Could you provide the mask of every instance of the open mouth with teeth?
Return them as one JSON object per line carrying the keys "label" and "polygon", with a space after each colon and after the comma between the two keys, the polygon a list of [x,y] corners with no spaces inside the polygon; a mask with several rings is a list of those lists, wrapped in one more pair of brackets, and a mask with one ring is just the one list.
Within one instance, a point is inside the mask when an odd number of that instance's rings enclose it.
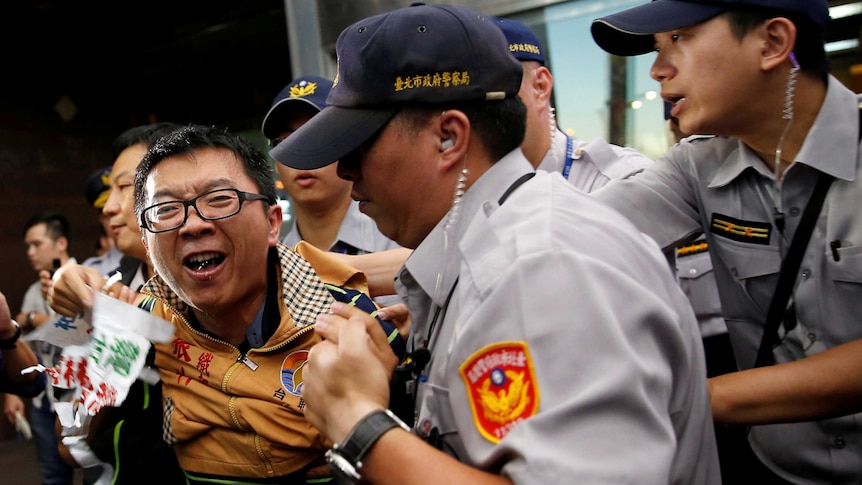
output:
{"label": "open mouth with teeth", "polygon": [[184,266],[195,271],[203,271],[217,266],[223,262],[225,258],[223,254],[212,252],[202,253],[193,255],[186,259],[184,263]]}

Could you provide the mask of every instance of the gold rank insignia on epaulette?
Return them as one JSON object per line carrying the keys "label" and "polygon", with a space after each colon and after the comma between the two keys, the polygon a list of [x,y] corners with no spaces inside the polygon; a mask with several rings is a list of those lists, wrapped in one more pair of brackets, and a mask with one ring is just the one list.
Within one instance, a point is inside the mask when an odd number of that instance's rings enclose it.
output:
{"label": "gold rank insignia on epaulette", "polygon": [[705,241],[697,241],[690,244],[678,247],[676,251],[678,257],[683,257],[701,253],[708,251],[708,243]]}
{"label": "gold rank insignia on epaulette", "polygon": [[772,226],[769,222],[746,221],[738,219],[718,213],[713,213],[710,225],[710,232],[716,235],[740,242],[763,245],[769,245]]}

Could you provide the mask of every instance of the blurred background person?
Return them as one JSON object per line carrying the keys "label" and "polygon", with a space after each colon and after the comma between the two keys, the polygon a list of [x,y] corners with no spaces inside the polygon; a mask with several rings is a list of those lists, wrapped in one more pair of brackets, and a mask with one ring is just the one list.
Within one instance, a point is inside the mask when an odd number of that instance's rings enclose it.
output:
{"label": "blurred background person", "polygon": [[111,166],[96,169],[88,178],[85,187],[85,196],[88,202],[95,210],[99,225],[99,235],[95,247],[95,255],[84,260],[81,264],[85,266],[96,268],[105,274],[119,265],[122,254],[116,246],[114,239],[110,232],[109,217],[102,211],[109,195],[109,178]]}
{"label": "blurred background person", "polygon": [[[52,320],[55,316],[46,299],[48,287],[44,282],[50,281],[49,275],[65,264],[75,264],[77,260],[69,255],[70,226],[66,217],[58,213],[42,213],[34,216],[27,221],[24,231],[24,238],[27,249],[27,256],[34,270],[40,274],[40,280],[30,285],[25,295],[21,309],[16,318],[25,334]],[[54,403],[57,399],[53,386],[48,382],[40,394],[34,398],[30,414],[30,418],[43,485],[72,484],[73,469],[60,457],[55,429],[56,414],[54,410]],[[46,366],[55,366],[59,361],[61,348],[47,342],[35,341],[31,344]],[[23,409],[23,402],[16,396],[7,395],[4,410],[8,414],[14,409]]]}

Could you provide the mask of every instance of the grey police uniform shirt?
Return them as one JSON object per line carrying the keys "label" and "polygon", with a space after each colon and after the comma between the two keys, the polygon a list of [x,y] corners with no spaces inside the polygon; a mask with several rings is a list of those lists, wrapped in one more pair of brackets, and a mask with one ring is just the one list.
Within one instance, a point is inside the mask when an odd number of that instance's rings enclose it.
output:
{"label": "grey police uniform shirt", "polygon": [[701,334],[705,338],[727,334],[727,327],[723,317],[718,290],[711,259],[707,249],[700,250],[700,248],[709,246],[705,239],[699,238],[691,243],[677,248],[676,253],[676,268],[680,286],[690,302],[697,318]]}
{"label": "grey police uniform shirt", "polygon": [[[653,163],[651,159],[634,149],[609,144],[601,138],[597,138],[589,142],[572,139],[572,162],[568,178],[571,184],[587,192],[591,192],[605,185],[610,181],[624,179],[641,171]],[[552,145],[544,158],[537,168],[544,171],[562,173],[566,162],[567,148],[567,138],[565,133],[557,129],[553,136]]]}
{"label": "grey police uniform shirt", "polygon": [[[835,176],[802,262],[793,297],[799,322],[788,334],[782,330],[780,343],[774,353],[778,363],[797,360],[862,337],[862,217],[862,169],[859,142],[859,97],[830,75],[826,98],[792,166],[786,172],[780,190],[773,174],[751,149],[734,139],[719,137],[679,143],[645,172],[594,193],[597,198],[628,216],[640,230],[652,236],[662,247],[669,247],[695,234],[705,232],[709,245],[727,327],[740,369],[752,368],[763,332],[763,325],[778,278],[782,258],[786,253],[820,171]],[[759,457],[780,476],[802,483],[862,483],[862,413],[829,420],[752,427],[749,440]],[[776,205],[786,219],[783,233],[777,229],[774,216]],[[773,202],[773,192],[780,197],[780,204]]]}
{"label": "grey police uniform shirt", "polygon": [[101,256],[93,256],[85,260],[80,264],[83,266],[93,268],[99,271],[102,276],[106,275],[110,272],[118,267],[123,256],[124,255],[114,245],[107,253]]}
{"label": "grey police uniform shirt", "polygon": [[[469,189],[460,201],[460,219],[454,223],[447,251],[444,237],[445,217],[408,258],[395,283],[408,305],[414,323],[408,349],[430,344],[432,358],[419,385],[415,431],[464,463],[507,476],[518,484],[576,483],[720,484],[702,346],[693,313],[655,243],[642,235],[621,215],[595,202],[554,173],[540,171],[512,193],[501,207],[497,201],[514,180],[533,169],[518,149],[493,165]],[[438,306],[444,306],[452,287],[455,292],[438,322],[428,320]]]}
{"label": "grey police uniform shirt", "polygon": [[[589,142],[579,140],[572,140],[572,149],[573,159],[568,179],[571,184],[587,192],[593,192],[613,181],[625,179],[642,171],[653,164],[652,160],[638,151],[631,148],[612,145],[599,137]],[[726,333],[727,329],[721,314],[721,307],[710,258],[706,251],[698,254],[688,253],[677,257],[675,263],[680,286],[688,298],[696,315],[702,336],[709,337]],[[558,129],[554,136],[552,145],[537,169],[563,173],[568,149],[566,135]]]}
{"label": "grey police uniform shirt", "polygon": [[[335,241],[329,251],[352,254],[366,254],[400,247],[397,243],[389,239],[379,232],[373,219],[360,212],[357,201],[352,201],[342,221]],[[294,219],[290,231],[282,238],[282,242],[289,247],[295,247],[302,239]]]}

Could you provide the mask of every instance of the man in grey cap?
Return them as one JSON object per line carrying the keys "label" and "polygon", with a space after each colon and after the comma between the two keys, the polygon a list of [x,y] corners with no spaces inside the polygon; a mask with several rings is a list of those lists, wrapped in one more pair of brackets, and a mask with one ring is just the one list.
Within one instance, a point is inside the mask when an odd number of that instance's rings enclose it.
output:
{"label": "man in grey cap", "polygon": [[[712,133],[720,136],[680,142],[642,174],[594,193],[596,197],[627,215],[639,228],[665,247],[705,233],[713,261],[723,310],[738,366],[745,370],[710,379],[713,415],[718,422],[752,425],[748,437],[755,454],[779,481],[811,484],[860,483],[862,479],[862,414],[848,414],[862,409],[862,388],[852,370],[862,365],[862,283],[862,261],[858,256],[862,242],[862,178],[859,97],[830,74],[822,37],[829,15],[827,0],[658,0],[593,21],[592,34],[597,43],[611,54],[631,56],[658,50],[651,72],[684,133]],[[777,479],[748,476],[751,483],[774,483]]]}
{"label": "man in grey cap", "polygon": [[342,32],[336,44],[339,71],[326,108],[271,152],[277,161],[310,170],[338,160],[338,174],[353,182],[353,196],[386,236],[413,250],[395,282],[412,318],[410,354],[417,389],[415,426],[412,431],[385,409],[390,399],[388,380],[396,364],[384,335],[359,313],[339,304],[316,320],[316,331],[325,339],[311,350],[304,375],[303,397],[307,419],[337,444],[328,454],[331,472],[350,481],[361,479],[371,483],[575,483],[716,484],[719,478],[700,339],[694,316],[659,250],[620,215],[595,202],[555,173],[536,171],[518,148],[525,133],[525,108],[518,96],[523,71],[493,20],[469,8],[445,5],[415,5],[359,21]]}

